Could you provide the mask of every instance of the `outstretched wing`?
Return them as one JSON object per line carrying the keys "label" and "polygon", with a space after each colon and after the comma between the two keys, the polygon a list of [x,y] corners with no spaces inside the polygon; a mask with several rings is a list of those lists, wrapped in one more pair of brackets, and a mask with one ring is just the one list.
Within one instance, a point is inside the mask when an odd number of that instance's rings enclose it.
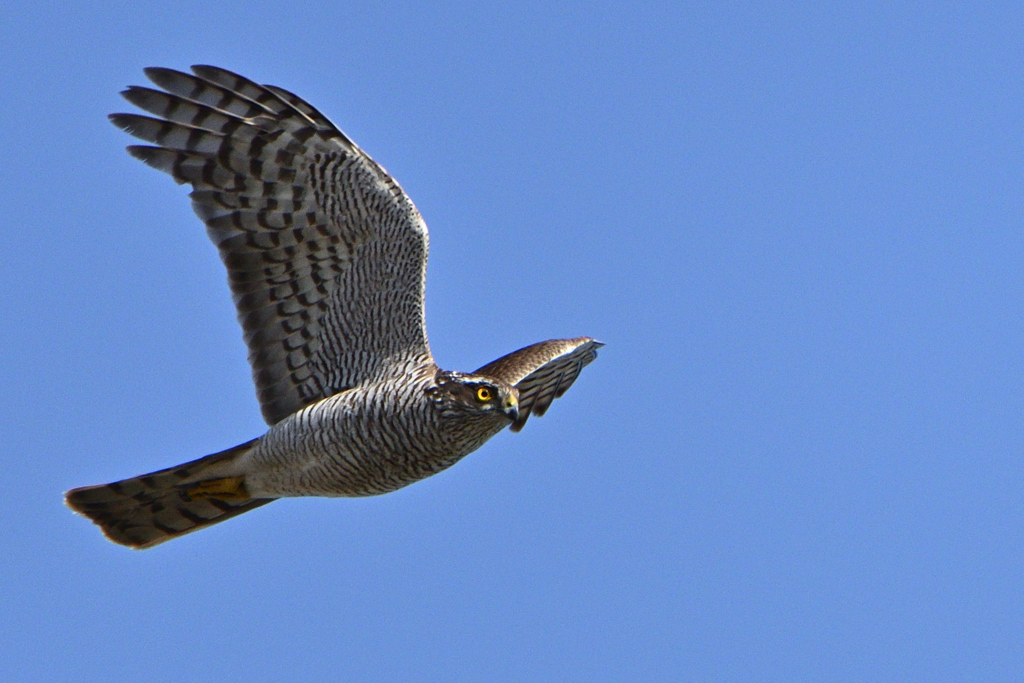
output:
{"label": "outstretched wing", "polygon": [[515,432],[520,431],[532,413],[542,417],[554,399],[564,394],[574,382],[584,367],[597,357],[597,349],[605,344],[586,337],[564,340],[550,340],[531,345],[502,357],[476,370],[475,374],[500,380],[516,387],[519,392],[519,416],[510,429]]}
{"label": "outstretched wing", "polygon": [[411,362],[430,360],[423,314],[423,299],[428,243],[427,230],[421,216],[395,180],[314,108],[282,88],[260,85],[228,71],[208,66],[193,66],[194,75],[161,68],[147,68],[144,73],[164,91],[132,86],[122,93],[128,101],[159,118],[128,114],[112,114],[112,123],[154,146],[129,146],[131,155],[193,187],[192,202],[227,268],[263,415],[271,425],[305,406]]}

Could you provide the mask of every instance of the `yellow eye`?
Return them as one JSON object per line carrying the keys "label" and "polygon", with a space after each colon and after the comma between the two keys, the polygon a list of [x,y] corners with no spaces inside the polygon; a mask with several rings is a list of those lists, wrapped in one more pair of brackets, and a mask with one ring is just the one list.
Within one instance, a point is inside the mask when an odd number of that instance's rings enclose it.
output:
{"label": "yellow eye", "polygon": [[481,387],[477,389],[476,395],[477,399],[482,402],[486,402],[491,400],[493,396],[492,392],[489,388],[485,387]]}

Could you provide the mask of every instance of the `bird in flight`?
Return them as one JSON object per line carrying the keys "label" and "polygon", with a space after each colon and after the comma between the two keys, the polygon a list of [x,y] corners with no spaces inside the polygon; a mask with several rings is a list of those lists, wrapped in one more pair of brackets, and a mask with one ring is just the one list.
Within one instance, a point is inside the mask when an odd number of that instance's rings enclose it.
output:
{"label": "bird in flight", "polygon": [[110,540],[136,549],[148,548],[288,496],[369,496],[393,491],[446,469],[506,427],[519,432],[531,415],[543,415],[554,399],[565,393],[602,344],[588,337],[544,341],[510,353],[470,373],[441,370],[433,360],[425,330],[424,293],[428,246],[427,226],[408,196],[388,173],[310,104],[282,88],[259,84],[215,66],[193,66],[191,74],[164,68],[146,68],[146,76],[161,89],[132,86],[122,93],[129,102],[152,115],[111,114],[113,124],[149,144],[128,146],[130,155],[192,187],[191,202],[226,266],[267,433],[239,446],[174,467],[104,485],[77,488],[65,493],[67,506],[93,520]]}

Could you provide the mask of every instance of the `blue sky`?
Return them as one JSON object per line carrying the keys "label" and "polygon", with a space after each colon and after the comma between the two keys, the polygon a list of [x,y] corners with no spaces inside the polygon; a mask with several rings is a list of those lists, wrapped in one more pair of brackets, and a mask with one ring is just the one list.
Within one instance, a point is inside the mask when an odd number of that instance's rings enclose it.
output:
{"label": "blue sky", "polygon": [[[1024,403],[1022,182],[1024,178],[1024,15],[1019,6],[975,3],[792,3],[783,8],[751,3],[461,4],[42,3],[9,7],[0,26],[2,87],[0,318],[0,449],[5,492],[0,499],[0,680],[465,680],[1009,680],[1024,670]],[[594,335],[608,345],[566,396],[519,434],[504,433],[442,475],[384,497],[357,500],[288,500],[141,554],[114,545],[60,504],[63,489],[136,475],[232,446],[264,432],[220,261],[180,187],[123,152],[130,139],[105,121],[107,113],[132,109],[117,94],[151,64],[183,69],[194,62],[215,64],[297,92],[326,114],[394,175],[416,202],[432,231],[426,314],[432,347],[441,366],[467,371],[520,346],[551,337]]]}

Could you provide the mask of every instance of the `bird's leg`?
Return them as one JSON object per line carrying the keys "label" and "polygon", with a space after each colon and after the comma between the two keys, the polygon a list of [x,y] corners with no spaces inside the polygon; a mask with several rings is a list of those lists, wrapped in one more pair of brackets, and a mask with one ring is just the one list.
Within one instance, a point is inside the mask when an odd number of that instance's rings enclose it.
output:
{"label": "bird's leg", "polygon": [[222,500],[245,500],[250,497],[245,488],[243,477],[227,477],[200,482],[188,489],[186,493],[192,500],[207,499],[212,498]]}

